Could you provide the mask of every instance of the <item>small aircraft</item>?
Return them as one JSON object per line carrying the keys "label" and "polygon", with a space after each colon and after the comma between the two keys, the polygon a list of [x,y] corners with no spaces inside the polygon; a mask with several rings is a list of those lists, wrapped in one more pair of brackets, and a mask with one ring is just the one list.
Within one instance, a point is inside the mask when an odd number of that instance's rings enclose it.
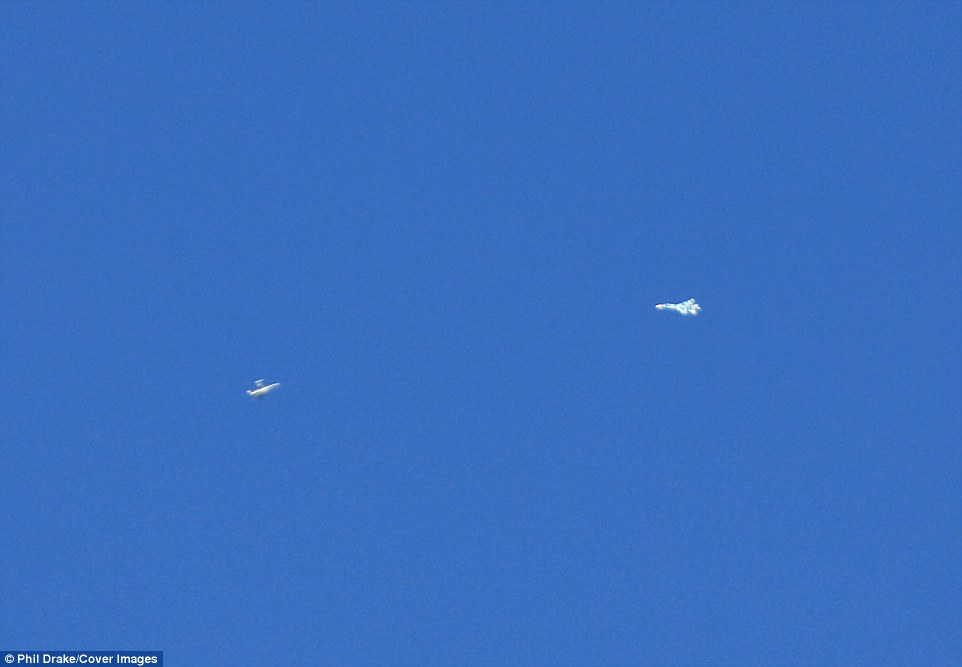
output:
{"label": "small aircraft", "polygon": [[670,309],[674,310],[683,315],[697,315],[701,308],[693,298],[678,304],[666,303],[662,304],[658,304],[654,307],[659,310]]}
{"label": "small aircraft", "polygon": [[274,383],[266,386],[263,379],[255,380],[255,388],[252,390],[247,390],[246,393],[252,398],[263,398],[266,394],[279,387],[281,383]]}

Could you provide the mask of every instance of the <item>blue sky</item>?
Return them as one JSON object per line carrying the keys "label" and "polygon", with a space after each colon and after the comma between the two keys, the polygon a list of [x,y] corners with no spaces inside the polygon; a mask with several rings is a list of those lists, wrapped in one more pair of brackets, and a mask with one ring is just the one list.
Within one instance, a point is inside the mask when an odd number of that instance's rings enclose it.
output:
{"label": "blue sky", "polygon": [[[956,3],[8,3],[0,4],[0,285],[4,395],[0,413],[0,644],[7,648],[163,650],[171,665],[297,664],[300,658],[331,665],[958,664],[962,658],[962,473],[959,363],[962,170],[960,6]],[[697,319],[654,310],[652,305],[693,297],[705,308]],[[284,384],[266,400],[251,402],[243,392],[261,377]]]}

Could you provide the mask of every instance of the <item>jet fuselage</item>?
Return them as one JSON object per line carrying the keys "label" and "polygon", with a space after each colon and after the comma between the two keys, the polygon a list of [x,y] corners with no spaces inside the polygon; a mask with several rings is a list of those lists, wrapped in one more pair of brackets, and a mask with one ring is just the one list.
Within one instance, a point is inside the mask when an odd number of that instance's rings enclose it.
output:
{"label": "jet fuselage", "polygon": [[281,383],[274,383],[269,385],[259,387],[253,390],[247,390],[248,395],[253,398],[260,398],[262,397],[271,391],[279,387]]}

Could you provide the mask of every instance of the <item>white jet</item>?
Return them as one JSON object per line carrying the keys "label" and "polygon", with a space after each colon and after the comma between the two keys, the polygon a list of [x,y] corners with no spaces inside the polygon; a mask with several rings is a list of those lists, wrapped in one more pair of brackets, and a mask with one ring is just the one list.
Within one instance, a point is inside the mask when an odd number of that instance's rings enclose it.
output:
{"label": "white jet", "polygon": [[658,304],[654,307],[660,310],[669,309],[674,310],[683,315],[697,315],[701,308],[693,298],[678,304],[664,303],[666,304]]}
{"label": "white jet", "polygon": [[265,386],[263,378],[255,381],[255,388],[252,390],[247,390],[246,393],[252,398],[262,398],[268,393],[279,387],[281,383],[275,383]]}

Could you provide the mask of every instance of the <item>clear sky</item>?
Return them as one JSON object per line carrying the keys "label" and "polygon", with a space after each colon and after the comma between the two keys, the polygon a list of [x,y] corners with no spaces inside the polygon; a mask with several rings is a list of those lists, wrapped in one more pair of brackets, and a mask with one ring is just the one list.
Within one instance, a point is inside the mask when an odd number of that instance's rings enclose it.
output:
{"label": "clear sky", "polygon": [[[0,365],[0,644],[3,648],[164,650],[168,665],[313,664],[346,665],[962,665],[962,400],[959,351],[962,251],[962,6],[958,3],[420,3],[6,2],[0,5]],[[652,308],[691,297],[704,307],[697,318]],[[283,386],[261,402],[244,395],[258,377]]]}

